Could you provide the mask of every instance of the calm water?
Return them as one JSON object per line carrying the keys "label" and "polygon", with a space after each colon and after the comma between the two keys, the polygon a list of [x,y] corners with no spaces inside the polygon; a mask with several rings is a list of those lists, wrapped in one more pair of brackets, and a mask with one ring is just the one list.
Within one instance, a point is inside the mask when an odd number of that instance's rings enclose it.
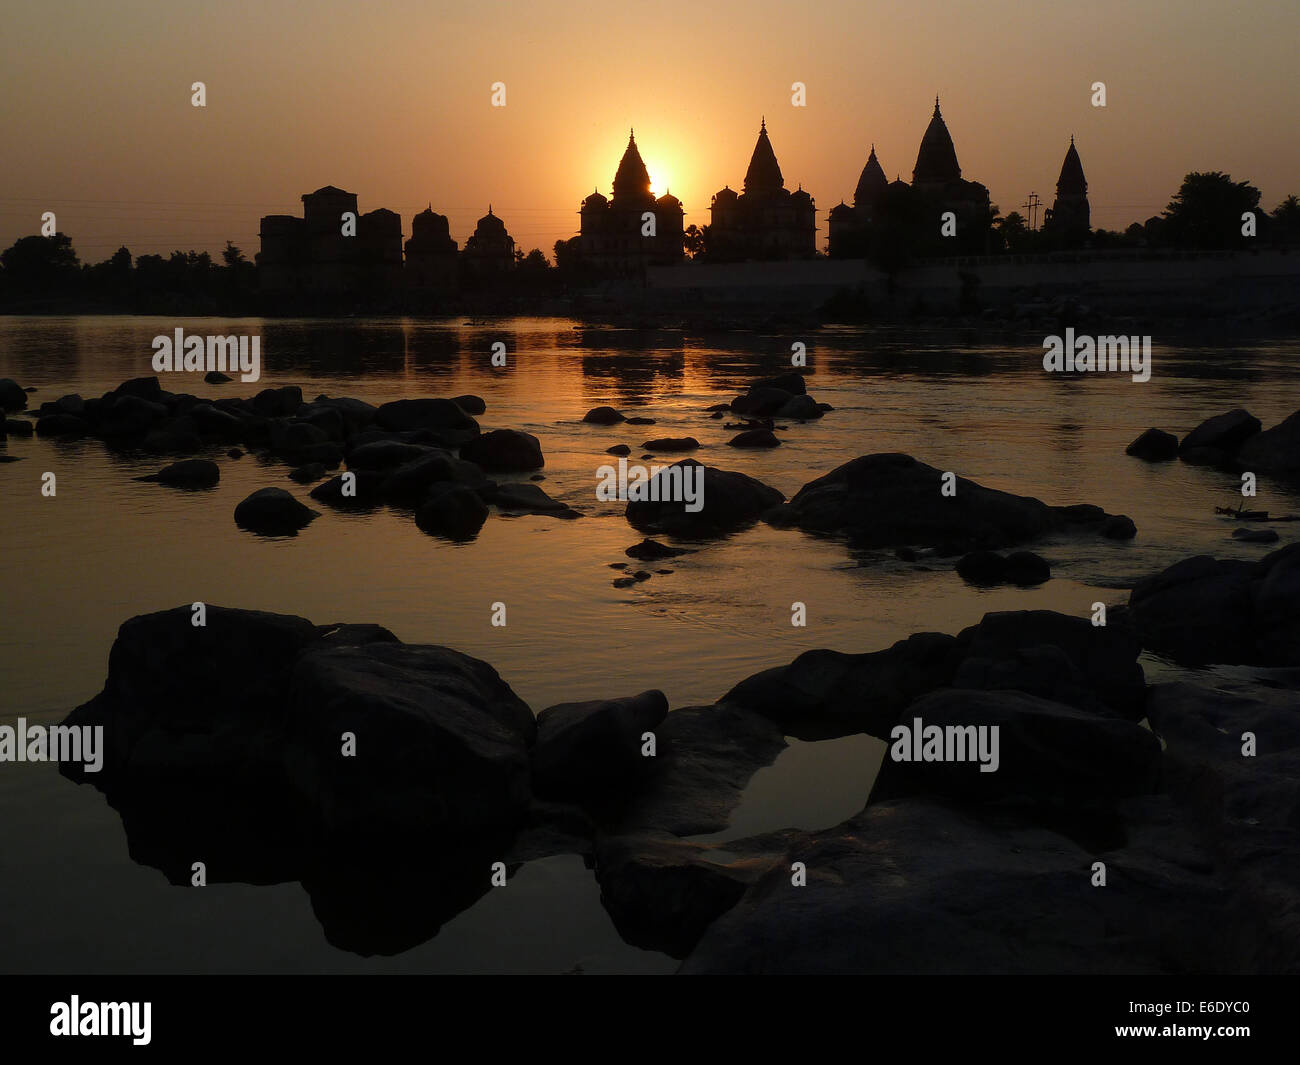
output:
{"label": "calm water", "polygon": [[[1038,607],[1085,615],[1094,601],[1120,602],[1136,578],[1193,553],[1257,558],[1265,548],[1237,543],[1212,507],[1241,498],[1235,477],[1178,463],[1150,466],[1123,455],[1124,446],[1149,425],[1182,434],[1206,416],[1244,405],[1269,426],[1300,407],[1295,338],[1205,343],[1156,337],[1152,380],[1134,384],[1127,375],[1053,376],[1041,370],[1041,338],[973,332],[834,329],[787,335],[678,335],[586,330],[567,320],[512,319],[484,326],[391,320],[285,321],[92,317],[0,320],[0,374],[39,388],[30,405],[75,391],[89,398],[149,369],[150,340],[160,332],[261,333],[263,380],[211,388],[197,375],[173,375],[165,389],[242,396],[279,383],[372,401],[474,392],[487,400],[483,428],[512,427],[538,435],[546,456],[544,489],[585,513],[582,521],[492,515],[476,542],[457,546],[427,536],[395,512],[323,515],[296,539],[261,539],[235,528],[232,509],[250,491],[275,484],[306,498],[281,465],[221,458],[223,480],[215,490],[190,494],[132,480],[167,461],[108,454],[98,441],[9,440],[7,450],[25,461],[0,466],[0,567],[7,595],[0,616],[0,720],[57,718],[101,689],[115,630],[128,616],[196,601],[384,625],[409,642],[443,643],[489,661],[532,707],[662,688],[675,708],[716,699],[743,677],[817,647],[867,652],[923,629],[954,632],[991,610]],[[671,971],[673,960],[624,945],[599,904],[599,888],[576,856],[537,861],[446,926],[434,940],[395,958],[363,959],[327,945],[300,885],[171,888],[158,871],[131,862],[118,818],[93,789],[73,787],[46,766],[0,764],[0,969],[24,971],[573,971]],[[1056,503],[1091,502],[1135,519],[1140,533],[1132,543],[1062,540],[1037,547],[1053,564],[1054,580],[1037,589],[974,590],[940,562],[932,570],[761,525],[661,566],[675,571],[623,591],[610,586],[625,547],[642,538],[622,518],[622,506],[595,500],[595,473],[609,445],[677,435],[696,436],[701,461],[755,476],[787,494],[857,454],[898,450],[987,485]],[[861,808],[881,757],[877,741],[856,737],[792,747],[755,779],[723,839],[784,826],[826,827]],[[808,344],[811,393],[836,409],[820,422],[790,426],[779,449],[757,452],[724,447],[732,434],[702,412],[755,377],[784,371],[793,341]],[[604,403],[657,420],[647,427],[581,425],[583,412]],[[1300,512],[1298,495],[1262,479],[1256,507]],[[40,496],[42,472],[58,473],[57,498]],[[491,368],[491,345],[506,342],[510,366]],[[790,626],[793,601],[807,603],[807,628]],[[507,627],[490,626],[491,603],[507,603]],[[1149,678],[1172,671],[1148,659]]]}

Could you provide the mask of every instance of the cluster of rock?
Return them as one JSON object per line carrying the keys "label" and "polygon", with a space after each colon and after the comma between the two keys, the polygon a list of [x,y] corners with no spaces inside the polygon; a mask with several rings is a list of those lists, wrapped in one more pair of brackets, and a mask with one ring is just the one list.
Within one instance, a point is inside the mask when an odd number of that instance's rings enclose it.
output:
{"label": "cluster of rock", "polygon": [[[376,406],[355,398],[320,395],[306,403],[298,386],[267,388],[249,398],[208,399],[163,391],[157,377],[131,379],[96,399],[70,395],[42,404],[36,414],[35,433],[46,437],[99,437],[111,445],[162,454],[189,454],[224,447],[232,460],[244,454],[235,444],[277,458],[290,466],[292,480],[309,485],[345,465],[346,470],[311,490],[311,498],[338,508],[390,505],[413,509],[418,526],[430,533],[463,540],[475,536],[488,516],[488,502],[505,511],[575,517],[577,513],[533,484],[496,483],[488,473],[529,473],[545,466],[542,450],[536,436],[507,428],[483,432],[474,417],[487,409],[480,397],[399,399]],[[252,494],[237,506],[234,518],[241,527],[266,535],[294,534],[320,515],[281,487],[267,487]],[[179,488],[210,488],[220,480],[219,464],[208,458],[186,458],[144,478]]]}
{"label": "cluster of rock", "polygon": [[[1145,686],[1134,631],[1044,611],[991,614],[957,636],[923,632],[870,655],[816,650],[741,682],[715,704],[671,711],[661,691],[531,711],[489,665],[444,647],[406,645],[378,625],[314,625],[303,618],[208,607],[206,627],[193,628],[188,606],[128,620],[113,646],[105,689],[65,723],[103,726],[108,756],[98,775],[67,763],[64,773],[100,788],[123,817],[133,855],[186,883],[194,855],[204,854],[211,880],[302,881],[332,943],[362,953],[393,953],[421,942],[489,889],[491,871],[558,853],[583,854],[594,867],[604,905],[628,942],[685,959],[682,972],[1097,972],[1294,971],[1300,960],[1296,886],[1286,857],[1300,841],[1292,771],[1300,754],[1300,700],[1293,692],[1235,699],[1183,685]],[[862,813],[826,831],[785,830],[716,845],[688,838],[724,829],[753,773],[777,759],[790,735],[868,734],[889,742],[895,726],[918,719],[941,727],[1000,726],[999,771],[984,774],[972,763],[885,761]],[[1273,763],[1242,761],[1238,733],[1251,728],[1266,737]],[[808,886],[792,883],[794,862],[802,863]],[[1096,862],[1105,863],[1106,887],[1095,886]]]}
{"label": "cluster of rock", "polygon": [[1217,663],[1274,666],[1300,666],[1300,544],[1291,544],[1254,561],[1199,556],[1185,559],[1136,584],[1130,594],[1129,609],[1146,647],[1192,666]]}
{"label": "cluster of rock", "polygon": [[1284,475],[1300,473],[1300,410],[1273,427],[1263,431],[1261,421],[1246,410],[1238,408],[1206,419],[1180,440],[1172,434],[1156,428],[1149,428],[1127,447],[1126,454],[1153,462],[1166,461],[1178,458],[1191,465],[1205,465]]}

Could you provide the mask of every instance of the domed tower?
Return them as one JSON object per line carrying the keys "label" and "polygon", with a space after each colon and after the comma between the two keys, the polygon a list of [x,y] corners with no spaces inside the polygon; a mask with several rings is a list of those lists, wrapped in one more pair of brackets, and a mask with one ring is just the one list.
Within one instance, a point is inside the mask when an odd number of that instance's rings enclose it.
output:
{"label": "domed tower", "polygon": [[615,174],[613,186],[613,201],[616,206],[627,204],[649,204],[653,202],[648,171],[641,157],[635,141],[634,130],[630,132],[629,141]]}
{"label": "domed tower", "polygon": [[472,272],[480,275],[502,273],[511,269],[514,263],[514,242],[501,219],[495,216],[490,205],[488,214],[479,219],[474,232],[466,242],[463,259]]}
{"label": "domed tower", "polygon": [[866,207],[869,216],[872,210],[878,206],[888,186],[888,182],[882,167],[878,160],[873,142],[868,160],[861,174],[854,193],[853,205],[860,211]]}
{"label": "domed tower", "polygon": [[406,241],[404,269],[408,287],[419,289],[432,289],[449,287],[455,283],[456,269],[457,243],[450,237],[448,217],[432,211],[431,206],[413,217],[411,237]]}
{"label": "domed tower", "polygon": [[1057,235],[1065,247],[1077,247],[1086,242],[1090,233],[1090,209],[1087,197],[1087,184],[1079,155],[1072,136],[1057,182],[1055,202],[1045,228]]}
{"label": "domed tower", "polygon": [[760,132],[744,179],[743,188],[744,194],[751,196],[773,195],[784,190],[784,179],[766,130],[764,117],[761,123]]}
{"label": "domed tower", "polygon": [[940,189],[962,178],[952,139],[940,112],[939,99],[936,95],[935,108],[930,122],[922,139],[913,173],[913,185],[924,191],[928,189]]}
{"label": "domed tower", "polygon": [[653,242],[652,261],[663,264],[669,264],[680,261],[684,256],[684,210],[680,201],[668,191],[656,200],[654,211],[656,218],[657,235]]}

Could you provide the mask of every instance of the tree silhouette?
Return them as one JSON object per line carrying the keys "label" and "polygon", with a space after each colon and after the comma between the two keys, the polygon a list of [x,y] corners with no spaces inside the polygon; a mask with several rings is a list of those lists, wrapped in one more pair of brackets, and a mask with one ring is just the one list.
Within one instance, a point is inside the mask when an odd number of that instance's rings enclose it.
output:
{"label": "tree silhouette", "polygon": [[1255,211],[1259,203],[1261,192],[1245,181],[1233,182],[1229,174],[1215,171],[1189,173],[1162,216],[1159,236],[1164,243],[1187,248],[1218,249],[1241,247],[1250,239],[1242,236],[1242,213]]}
{"label": "tree silhouette", "polygon": [[3,267],[6,288],[11,291],[27,293],[38,292],[51,295],[65,293],[75,287],[79,277],[79,261],[69,237],[61,232],[50,237],[40,236],[22,237],[0,255],[0,263]]}

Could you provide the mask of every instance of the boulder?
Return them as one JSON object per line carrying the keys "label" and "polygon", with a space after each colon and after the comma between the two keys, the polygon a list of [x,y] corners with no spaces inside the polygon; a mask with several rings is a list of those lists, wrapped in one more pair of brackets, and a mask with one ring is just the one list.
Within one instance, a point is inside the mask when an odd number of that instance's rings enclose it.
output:
{"label": "boulder", "polygon": [[731,410],[735,413],[759,417],[773,415],[790,401],[793,397],[792,393],[780,388],[770,387],[755,387],[746,394],[732,401]]}
{"label": "boulder", "polygon": [[[1207,842],[1217,863],[1237,888],[1232,920],[1225,926],[1224,937],[1240,951],[1243,969],[1264,974],[1300,971],[1300,890],[1296,858],[1300,851],[1300,692],[1260,684],[1229,692],[1217,678],[1206,684],[1180,682],[1152,686],[1146,703],[1151,726],[1164,743],[1167,787]],[[1257,738],[1256,755],[1243,756],[1247,733]]]}
{"label": "boulder", "polygon": [[34,426],[32,422],[24,419],[3,419],[4,428],[8,434],[16,437],[31,437],[34,432]]}
{"label": "boulder", "polygon": [[1246,441],[1260,432],[1261,422],[1243,409],[1238,408],[1207,419],[1186,435],[1179,444],[1180,453],[1186,453],[1195,449],[1205,447],[1214,448],[1233,455]]}
{"label": "boulder", "polygon": [[35,433],[39,436],[44,436],[78,438],[90,435],[93,428],[83,419],[73,415],[65,414],[51,414],[39,418],[35,424]]}
{"label": "boulder", "polygon": [[28,405],[27,394],[25,390],[13,380],[8,378],[0,378],[0,410],[8,412],[25,410]]}
{"label": "boulder", "polygon": [[793,395],[806,395],[806,382],[804,376],[795,372],[791,372],[760,380],[754,383],[750,390],[765,388],[781,389]]}
{"label": "boulder", "polygon": [[823,417],[824,413],[812,397],[805,395],[795,395],[774,412],[775,417],[799,420],[815,420]]}
{"label": "boulder", "polygon": [[[624,514],[631,525],[643,532],[662,532],[681,537],[712,538],[722,536],[752,523],[773,507],[782,503],[784,496],[775,489],[743,474],[705,466],[691,459],[685,459],[661,471],[651,478],[644,494],[649,497],[628,501]],[[703,474],[692,474],[696,487],[702,486],[699,497],[691,505],[700,509],[688,510],[684,499],[685,471],[689,466],[699,468]]]}
{"label": "boulder", "polygon": [[544,468],[545,462],[538,438],[526,432],[507,429],[497,429],[480,436],[461,446],[460,457],[490,471],[534,470]]}
{"label": "boulder", "polygon": [[626,420],[620,412],[609,406],[599,406],[588,411],[581,421],[591,424],[606,425],[615,424]]}
{"label": "boulder", "polygon": [[656,561],[668,558],[677,557],[690,552],[686,549],[674,548],[649,538],[648,538],[624,550],[628,557],[642,561]]}
{"label": "boulder", "polygon": [[[362,508],[377,505],[382,499],[385,476],[377,471],[359,470],[340,474],[316,486],[310,493],[311,498],[339,508]],[[345,493],[344,489],[349,486],[349,492]]]}
{"label": "boulder", "polygon": [[955,479],[955,496],[942,495],[943,472],[903,454],[875,454],[858,458],[805,485],[788,504],[771,515],[772,524],[796,526],[806,532],[844,535],[869,548],[913,545],[991,549],[1026,542],[1058,528],[1065,520],[1064,514],[1035,498],[1018,496],[986,487],[963,478]]}
{"label": "boulder", "polygon": [[469,394],[452,397],[452,401],[466,413],[472,416],[483,415],[486,411],[486,403],[480,396]]}
{"label": "boulder", "polygon": [[[371,642],[364,645],[309,648],[296,660],[289,678],[289,708],[283,756],[286,776],[313,821],[329,836],[363,837],[376,832],[415,842],[429,835],[463,837],[522,823],[530,804],[528,749],[537,734],[532,712],[488,664],[444,647]],[[340,739],[346,732],[355,736],[356,757],[340,757]]]}
{"label": "boulder", "polygon": [[1232,531],[1232,539],[1243,542],[1254,543],[1273,543],[1278,541],[1279,537],[1278,533],[1272,529],[1261,529],[1237,528]]}
{"label": "boulder", "polygon": [[951,681],[963,647],[954,636],[936,633],[920,633],[898,642],[886,650],[862,654],[850,654],[829,650],[806,651],[788,665],[765,670],[740,682],[718,701],[720,706],[742,708],[772,721],[786,734],[819,738],[865,733],[885,740],[907,706],[919,697]]}
{"label": "boulder", "polygon": [[1275,474],[1292,475],[1300,472],[1300,410],[1277,425],[1248,439],[1238,451],[1237,460],[1245,470]]}
{"label": "boulder", "polygon": [[710,924],[738,902],[754,873],[738,864],[710,860],[711,847],[682,841],[664,833],[647,833],[633,836],[602,837],[596,845],[596,877],[601,887],[601,901],[625,941],[642,949],[659,951],[679,959],[686,958]]}
{"label": "boulder", "polygon": [[692,437],[677,438],[665,437],[646,441],[640,446],[645,449],[658,452],[677,452],[694,450],[700,447],[699,441]]}
{"label": "boulder", "polygon": [[1135,722],[1142,717],[1146,680],[1138,660],[1142,641],[1121,614],[1104,626],[1093,626],[1091,619],[1042,610],[991,612],[959,634],[959,659],[948,683],[954,688],[989,690],[1016,690],[1095,713],[1111,713]]}
{"label": "boulder", "polygon": [[[950,802],[919,798],[873,803],[853,819],[825,831],[784,835],[781,855],[734,906],[712,923],[678,971],[682,973],[957,974],[1059,974],[1220,973],[1229,969],[1222,936],[1225,907],[1222,888],[1167,797],[1126,799],[1112,820],[1118,829],[1077,840],[1078,833],[1037,824],[1018,810],[959,809]],[[1106,889],[1092,887],[1089,869],[1101,859],[1109,871]],[[791,863],[803,862],[808,886],[791,886]],[[743,842],[727,848],[742,853]]]}
{"label": "boulder", "polygon": [[1177,457],[1179,449],[1178,438],[1172,434],[1156,428],[1149,428],[1126,447],[1126,454],[1151,462],[1167,461]]}
{"label": "boulder", "polygon": [[143,481],[151,481],[173,486],[191,488],[207,488],[216,485],[220,478],[220,471],[217,463],[204,459],[188,459],[171,464],[155,474],[137,479]]}
{"label": "boulder", "polygon": [[317,462],[304,464],[295,468],[290,472],[289,477],[297,483],[302,484],[309,484],[321,480],[327,472],[325,465]]}
{"label": "boulder", "polygon": [[203,380],[209,384],[220,384],[227,383],[233,380],[231,377],[217,370],[211,370],[205,374]]}
{"label": "boulder", "polygon": [[[947,689],[923,696],[907,708],[893,734],[869,803],[912,795],[946,795],[965,801],[992,801],[1019,798],[1056,803],[1083,804],[1154,791],[1159,777],[1160,745],[1156,736],[1136,723],[1083,710],[1018,691],[983,691]],[[939,740],[927,749],[925,741]]]}
{"label": "boulder", "polygon": [[633,697],[560,704],[547,708],[537,715],[537,740],[532,752],[534,788],[539,795],[585,802],[605,802],[612,796],[622,798],[653,772],[654,758],[643,756],[644,735],[659,726],[669,711],[667,701],[661,690],[650,690]]}
{"label": "boulder", "polygon": [[285,490],[278,488],[264,488],[249,495],[235,508],[235,521],[240,527],[252,532],[267,536],[294,535],[317,517],[320,513],[301,503]]}
{"label": "boulder", "polygon": [[451,400],[438,398],[394,400],[381,405],[377,410],[375,421],[381,428],[396,431],[422,429],[433,431],[447,446],[460,446],[479,435],[479,424]]}
{"label": "boulder", "polygon": [[116,396],[131,396],[153,402],[161,401],[163,394],[157,375],[131,379],[122,383],[109,395]]}
{"label": "boulder", "polygon": [[432,485],[425,500],[415,512],[416,525],[424,532],[457,541],[473,540],[486,521],[489,513],[488,508],[476,492],[464,485],[448,482],[442,482]]}
{"label": "boulder", "polygon": [[566,504],[554,499],[538,486],[530,483],[509,483],[498,485],[488,493],[488,500],[505,511],[522,511],[532,513],[546,513],[562,515],[577,514]]}
{"label": "boulder", "polygon": [[255,395],[249,402],[249,406],[254,413],[266,417],[286,417],[294,415],[303,404],[302,390],[299,386],[290,385],[277,388],[266,388]]}
{"label": "boulder", "polygon": [[433,453],[446,454],[428,445],[409,443],[391,440],[380,440],[362,444],[348,452],[347,463],[351,470],[391,471]]}
{"label": "boulder", "polygon": [[606,449],[605,453],[616,456],[624,457],[630,455],[631,449],[628,445],[622,444],[618,444]]}
{"label": "boulder", "polygon": [[1136,535],[1137,531],[1135,523],[1126,515],[1114,515],[1106,518],[1099,530],[1099,534],[1107,539],[1120,540],[1126,540],[1133,539]]}
{"label": "boulder", "polygon": [[729,446],[740,448],[767,448],[779,446],[781,442],[770,429],[752,429],[740,433],[727,442]]}
{"label": "boulder", "polygon": [[1220,560],[1204,555],[1186,559],[1135,584],[1128,603],[1144,646],[1188,665],[1235,664],[1282,666],[1300,666],[1300,544],[1291,544],[1256,561]]}

